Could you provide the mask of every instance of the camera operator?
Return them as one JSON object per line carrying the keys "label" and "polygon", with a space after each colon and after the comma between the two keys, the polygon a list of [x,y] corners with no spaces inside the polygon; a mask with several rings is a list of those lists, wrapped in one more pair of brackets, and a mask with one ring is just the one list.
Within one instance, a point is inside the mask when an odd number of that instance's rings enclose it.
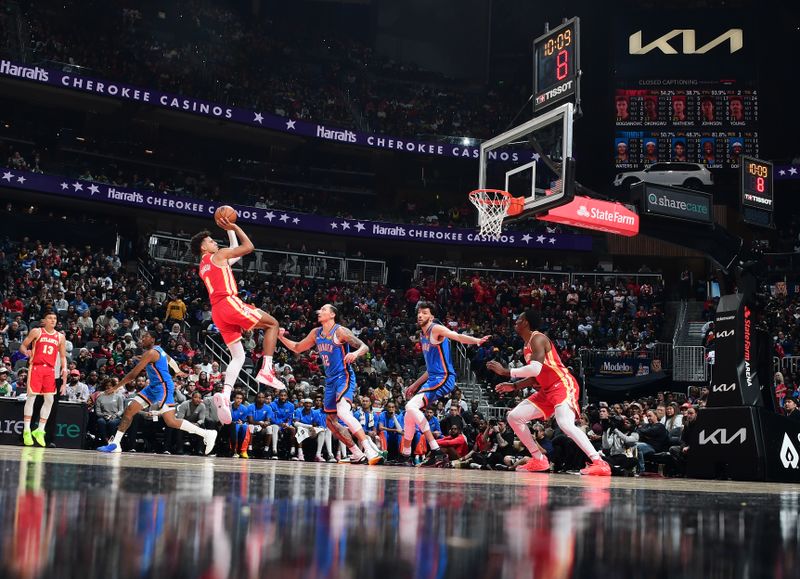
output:
{"label": "camera operator", "polygon": [[622,474],[635,468],[637,464],[635,456],[635,449],[639,440],[639,434],[634,431],[633,422],[626,417],[614,415],[603,421],[602,448],[607,461],[612,467],[612,474]]}

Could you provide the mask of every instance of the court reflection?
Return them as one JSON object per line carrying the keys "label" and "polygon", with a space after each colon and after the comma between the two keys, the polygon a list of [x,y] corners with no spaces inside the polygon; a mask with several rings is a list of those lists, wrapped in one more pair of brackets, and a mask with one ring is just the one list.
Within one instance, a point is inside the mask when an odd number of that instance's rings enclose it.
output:
{"label": "court reflection", "polygon": [[[252,472],[244,461],[239,472],[217,472],[211,462],[184,469],[128,468],[117,457],[98,465],[78,465],[43,462],[43,449],[24,449],[20,461],[0,460],[0,557],[6,577],[206,577],[210,578],[305,577],[460,577],[547,578],[595,576],[624,577],[667,575],[694,577],[789,576],[797,572],[798,495],[723,496],[609,488],[609,479],[580,479],[578,487],[550,486],[548,475],[528,475],[528,486],[497,485],[429,482],[417,471],[396,480],[377,475],[377,469],[302,465],[289,474],[276,468]],[[702,499],[701,507],[685,507]]]}

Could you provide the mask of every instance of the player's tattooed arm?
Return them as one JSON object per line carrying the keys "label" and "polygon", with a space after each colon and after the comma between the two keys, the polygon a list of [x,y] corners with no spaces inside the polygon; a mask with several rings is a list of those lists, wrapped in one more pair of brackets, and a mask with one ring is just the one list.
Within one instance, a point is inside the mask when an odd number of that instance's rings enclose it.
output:
{"label": "player's tattooed arm", "polygon": [[357,358],[366,354],[369,350],[367,345],[352,333],[350,329],[342,327],[337,328],[337,337],[340,342],[349,344],[352,349],[345,357],[344,360],[345,364],[352,364]]}

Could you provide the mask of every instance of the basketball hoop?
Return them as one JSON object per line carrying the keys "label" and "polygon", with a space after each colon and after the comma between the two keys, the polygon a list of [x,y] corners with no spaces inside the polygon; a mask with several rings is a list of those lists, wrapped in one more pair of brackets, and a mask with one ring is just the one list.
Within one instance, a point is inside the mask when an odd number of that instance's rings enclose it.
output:
{"label": "basketball hoop", "polygon": [[478,189],[469,193],[469,199],[478,211],[479,219],[480,235],[492,238],[500,238],[503,220],[507,216],[520,214],[524,207],[524,197],[514,197],[506,191],[495,189]]}

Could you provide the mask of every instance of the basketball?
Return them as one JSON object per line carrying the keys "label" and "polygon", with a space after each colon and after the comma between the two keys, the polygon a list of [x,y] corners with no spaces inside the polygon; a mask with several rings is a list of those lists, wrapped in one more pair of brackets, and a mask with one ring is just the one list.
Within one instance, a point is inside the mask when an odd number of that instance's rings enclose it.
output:
{"label": "basketball", "polygon": [[216,223],[221,226],[219,221],[222,219],[227,219],[231,223],[236,223],[237,213],[230,205],[224,205],[217,208],[214,214],[214,218]]}

